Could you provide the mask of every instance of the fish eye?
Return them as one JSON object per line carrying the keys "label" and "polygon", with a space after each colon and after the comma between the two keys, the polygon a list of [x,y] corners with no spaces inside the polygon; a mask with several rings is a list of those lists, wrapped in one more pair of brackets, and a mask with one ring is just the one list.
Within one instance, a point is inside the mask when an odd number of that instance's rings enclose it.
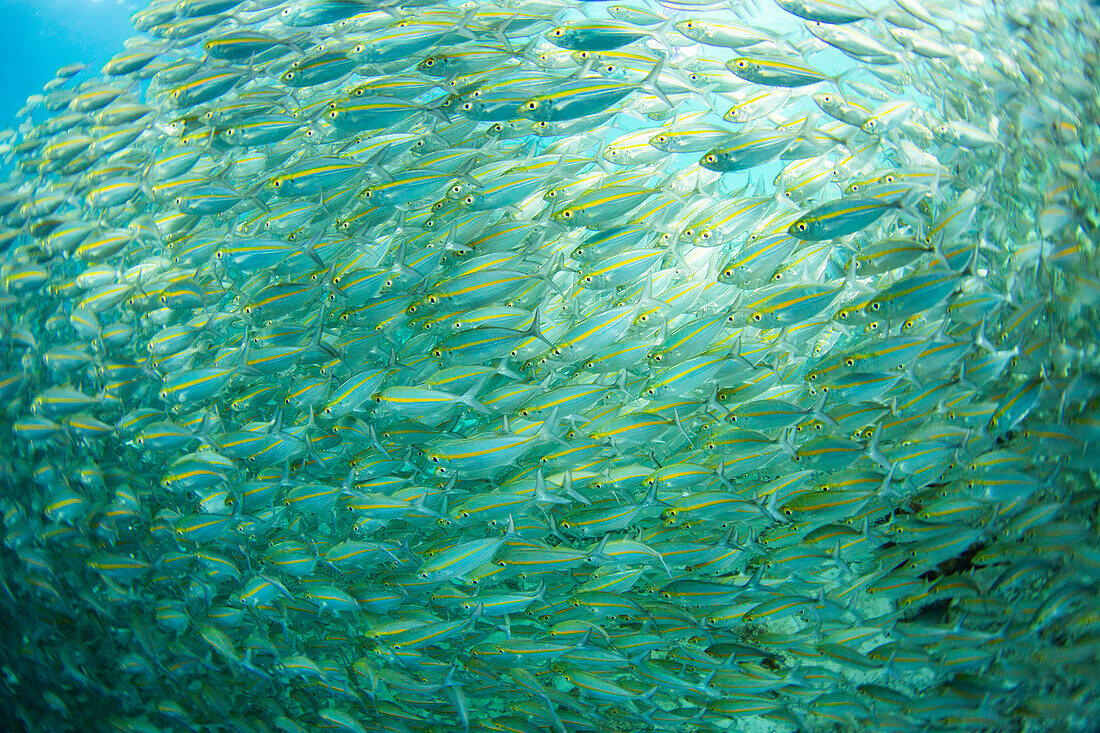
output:
{"label": "fish eye", "polygon": [[748,64],[747,61],[743,60],[737,60],[736,65],[739,69],[743,69],[747,68]]}
{"label": "fish eye", "polygon": [[651,357],[654,362],[660,362],[663,360],[663,356],[660,354],[655,354]]}
{"label": "fish eye", "polygon": [[282,183],[280,179],[277,178],[272,180],[272,185],[276,187],[276,188],[281,187]]}
{"label": "fish eye", "polygon": [[848,367],[853,367],[855,363],[855,359],[848,357],[850,358],[845,359],[844,364]]}
{"label": "fish eye", "polygon": [[826,103],[832,103],[833,99],[833,98],[830,94],[827,94],[823,95],[822,100]]}
{"label": "fish eye", "polygon": [[704,162],[712,164],[716,163],[718,159],[716,155],[713,154],[709,154],[704,157]]}
{"label": "fish eye", "polygon": [[565,32],[564,29],[559,27],[559,28],[554,29],[551,33],[552,36],[560,38],[560,37],[564,36]]}
{"label": "fish eye", "polygon": [[697,24],[696,25],[696,21],[692,20],[689,20],[684,23],[685,27],[690,28],[695,28]]}
{"label": "fish eye", "polygon": [[538,100],[530,100],[524,105],[527,110],[535,110],[538,106]]}
{"label": "fish eye", "polygon": [[758,322],[762,320],[762,314],[760,313],[754,313],[751,318],[754,322]]}
{"label": "fish eye", "polygon": [[871,310],[874,311],[878,311],[880,308],[880,303],[877,301],[873,301],[870,305]]}
{"label": "fish eye", "polygon": [[475,198],[471,195],[467,195],[463,200],[467,205],[471,205],[475,202]]}

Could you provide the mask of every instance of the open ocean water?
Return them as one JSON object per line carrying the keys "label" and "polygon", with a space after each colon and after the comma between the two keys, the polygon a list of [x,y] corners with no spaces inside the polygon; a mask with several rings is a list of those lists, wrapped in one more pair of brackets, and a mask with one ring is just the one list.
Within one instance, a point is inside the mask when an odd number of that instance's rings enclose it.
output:
{"label": "open ocean water", "polygon": [[1100,731],[1100,355],[1097,323],[1100,304],[1100,16],[1094,3],[879,0],[397,2],[368,0],[0,0],[0,473],[0,728],[6,731],[462,732],[747,731]]}
{"label": "open ocean water", "polygon": [[16,112],[24,106],[28,97],[42,92],[43,85],[51,79],[58,68],[81,61],[97,69],[117,52],[133,32],[129,16],[138,6],[138,2],[111,0],[0,0],[0,41],[4,50],[0,65],[0,127],[14,126]]}

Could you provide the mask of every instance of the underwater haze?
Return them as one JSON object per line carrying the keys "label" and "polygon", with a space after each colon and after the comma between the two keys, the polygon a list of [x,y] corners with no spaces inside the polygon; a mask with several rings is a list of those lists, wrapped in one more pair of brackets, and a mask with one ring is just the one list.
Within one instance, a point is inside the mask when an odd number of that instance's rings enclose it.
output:
{"label": "underwater haze", "polygon": [[620,4],[566,0],[160,0],[132,4],[87,0],[0,0],[4,38],[0,194],[0,725],[5,731],[447,733],[966,731],[1094,731],[1100,728],[1100,337],[1099,13],[1094,3],[921,0],[627,0]]}
{"label": "underwater haze", "polygon": [[25,104],[28,97],[42,92],[42,86],[51,79],[58,68],[81,61],[97,69],[119,50],[126,39],[134,33],[129,17],[139,3],[135,0],[40,0],[0,0],[0,45],[5,50],[0,59],[0,127],[13,126],[16,114]]}

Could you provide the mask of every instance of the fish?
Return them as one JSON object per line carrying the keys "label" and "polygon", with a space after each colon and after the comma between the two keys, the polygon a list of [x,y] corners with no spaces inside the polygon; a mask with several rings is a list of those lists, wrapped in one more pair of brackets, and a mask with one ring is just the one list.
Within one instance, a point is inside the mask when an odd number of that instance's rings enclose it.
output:
{"label": "fish", "polygon": [[132,15],[133,37],[95,62],[61,68],[0,135],[0,424],[7,447],[0,462],[0,590],[8,727],[122,730],[516,731],[793,729],[1071,730],[1097,717],[1094,586],[1100,575],[1093,478],[1098,468],[1097,257],[1096,53],[1100,16],[1096,3],[788,0],[733,5],[710,0],[558,1],[152,0]]}
{"label": "fish", "polygon": [[892,209],[899,208],[899,204],[872,199],[847,198],[819,205],[800,218],[788,228],[788,233],[799,239],[811,241],[826,240],[848,235],[860,231],[873,224]]}

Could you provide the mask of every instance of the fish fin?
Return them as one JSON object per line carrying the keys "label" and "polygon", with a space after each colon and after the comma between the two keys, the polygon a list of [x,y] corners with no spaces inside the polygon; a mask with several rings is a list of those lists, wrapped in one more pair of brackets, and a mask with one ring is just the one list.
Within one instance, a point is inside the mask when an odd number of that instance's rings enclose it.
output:
{"label": "fish fin", "polygon": [[685,429],[678,414],[678,410],[674,409],[673,412],[673,421],[678,430],[686,440],[689,446],[694,450],[695,446],[690,434]]}
{"label": "fish fin", "polygon": [[880,450],[879,445],[882,429],[882,421],[876,423],[874,431],[871,437],[866,444],[864,454],[871,460],[883,469],[888,471],[892,478],[895,466]]}
{"label": "fish fin", "polygon": [[596,54],[588,54],[583,60],[580,66],[571,74],[566,78],[570,80],[578,80],[585,77],[591,70],[597,59]]}
{"label": "fish fin", "polygon": [[536,503],[551,504],[568,504],[572,503],[570,500],[559,496],[551,492],[546,489],[545,479],[541,467],[536,472],[534,495]]}
{"label": "fish fin", "polygon": [[793,460],[797,459],[797,449],[792,439],[794,434],[795,428],[787,428],[777,440],[776,443],[779,448]]}
{"label": "fish fin", "polygon": [[436,511],[426,506],[428,495],[426,490],[413,503],[409,505],[409,509],[414,512],[424,514],[436,519],[446,520],[450,519],[446,515]]}
{"label": "fish fin", "polygon": [[458,397],[458,402],[482,414],[491,414],[491,410],[477,399],[477,395],[486,380],[482,379],[469,388],[466,393]]}
{"label": "fish fin", "polygon": [[754,502],[757,507],[765,517],[773,521],[786,524],[788,520],[778,510],[778,491],[772,491],[768,496],[766,501],[762,502],[758,500]]}
{"label": "fish fin", "polygon": [[659,78],[665,67],[666,62],[666,58],[662,57],[658,61],[653,68],[638,85],[639,88],[659,98],[667,105],[670,110],[674,110],[676,106],[667,95],[658,83]]}
{"label": "fish fin", "polygon": [[857,277],[857,269],[858,257],[856,252],[853,252],[849,260],[846,270],[845,280],[846,286],[855,291],[869,294],[877,292],[874,288],[863,283],[861,279]]}
{"label": "fish fin", "polygon": [[577,490],[573,488],[572,475],[572,469],[567,469],[564,474],[561,489],[562,493],[571,498],[587,506],[591,505],[591,501]]}
{"label": "fish fin", "polygon": [[548,339],[546,337],[541,330],[540,325],[540,312],[538,307],[535,307],[533,314],[533,320],[531,325],[524,333],[527,335],[542,341],[553,348],[554,343]]}
{"label": "fish fin", "polygon": [[559,411],[559,407],[554,407],[551,411],[549,416],[545,419],[536,432],[536,437],[541,437],[568,448],[569,444],[564,440],[552,433],[560,421]]}
{"label": "fish fin", "polygon": [[502,357],[495,368],[495,373],[513,380],[521,380],[525,377],[512,369],[508,366],[508,361],[506,357]]}
{"label": "fish fin", "polygon": [[636,398],[628,391],[626,387],[627,369],[624,368],[619,374],[614,383],[615,391],[623,395],[628,402],[632,401]]}
{"label": "fish fin", "polygon": [[838,427],[837,421],[823,411],[828,395],[828,391],[823,390],[821,395],[810,412],[810,416],[834,428]]}
{"label": "fish fin", "polygon": [[610,539],[610,535],[605,533],[594,547],[590,549],[587,555],[587,560],[594,562],[599,562],[599,558],[603,557],[606,546]]}

